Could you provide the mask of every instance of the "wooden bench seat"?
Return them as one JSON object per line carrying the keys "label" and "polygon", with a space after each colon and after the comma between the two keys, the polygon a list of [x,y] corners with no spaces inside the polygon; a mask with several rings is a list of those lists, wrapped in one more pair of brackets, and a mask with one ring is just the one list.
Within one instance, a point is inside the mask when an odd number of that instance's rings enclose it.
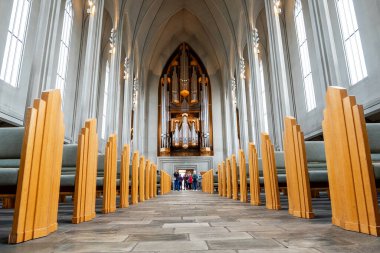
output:
{"label": "wooden bench seat", "polygon": [[325,152],[324,141],[305,141],[306,155],[307,165],[309,177],[310,184],[310,188],[315,189],[328,189],[329,186],[328,181],[327,166]]}
{"label": "wooden bench seat", "polygon": [[24,135],[24,127],[13,127],[11,128],[0,128],[0,137],[1,141],[0,146],[0,195],[15,195],[16,193],[18,173],[19,171],[21,155]]}
{"label": "wooden bench seat", "polygon": [[375,178],[376,184],[376,188],[379,189],[380,187],[380,123],[367,123],[366,126],[368,137],[368,139],[371,155],[372,164],[374,169]]}

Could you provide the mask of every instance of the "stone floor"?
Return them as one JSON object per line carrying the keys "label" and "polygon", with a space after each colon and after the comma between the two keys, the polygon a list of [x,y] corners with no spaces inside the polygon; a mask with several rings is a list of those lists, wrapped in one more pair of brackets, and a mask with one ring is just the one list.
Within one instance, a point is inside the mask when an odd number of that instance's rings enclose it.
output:
{"label": "stone floor", "polygon": [[[313,200],[314,211],[317,217],[312,220],[305,220],[291,217],[286,210],[286,198],[282,196],[283,211],[268,211],[263,207],[255,207],[215,195],[204,194],[200,192],[187,191],[173,193],[124,209],[118,209],[116,213],[107,215],[98,214],[97,218],[90,222],[74,225],[70,223],[72,210],[71,203],[60,204],[59,217],[59,231],[46,237],[16,245],[7,245],[6,240],[10,229],[12,217],[12,210],[0,209],[0,253],[17,252],[36,252],[40,253],[53,252],[166,252],[217,252],[226,253],[239,252],[243,253],[256,252],[302,253],[315,252],[350,252],[371,253],[380,252],[380,239],[372,236],[346,231],[331,225],[330,219],[331,213],[328,199],[323,197]],[[100,211],[100,202],[98,207]]]}

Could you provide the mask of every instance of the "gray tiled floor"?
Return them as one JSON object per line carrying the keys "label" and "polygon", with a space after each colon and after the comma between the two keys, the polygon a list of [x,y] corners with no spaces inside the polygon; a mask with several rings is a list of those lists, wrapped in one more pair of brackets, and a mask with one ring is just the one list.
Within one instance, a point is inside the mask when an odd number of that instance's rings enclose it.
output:
{"label": "gray tiled floor", "polygon": [[264,206],[256,207],[214,195],[210,195],[198,192],[187,191],[173,193],[124,209],[118,209],[116,213],[107,215],[99,214],[93,221],[76,225],[70,223],[72,206],[70,202],[60,205],[59,220],[59,230],[55,233],[43,238],[17,245],[6,245],[6,239],[10,229],[12,217],[12,210],[0,209],[0,252],[36,252],[40,253],[61,252],[177,252],[184,253],[188,252],[233,253],[270,252],[287,253],[350,252],[371,253],[380,252],[380,239],[372,236],[346,231],[331,225],[330,218],[330,207],[328,199],[324,197],[313,199],[314,211],[317,217],[312,220],[305,220],[291,217],[286,210],[287,199],[281,196],[283,210],[277,211],[266,210]]}

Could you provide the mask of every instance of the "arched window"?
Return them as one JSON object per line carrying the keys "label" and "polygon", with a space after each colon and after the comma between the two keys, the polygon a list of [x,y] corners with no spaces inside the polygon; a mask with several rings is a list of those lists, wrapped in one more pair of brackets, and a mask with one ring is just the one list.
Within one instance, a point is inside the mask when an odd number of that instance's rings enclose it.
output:
{"label": "arched window", "polygon": [[109,83],[109,79],[110,69],[109,62],[107,59],[106,68],[105,76],[104,95],[102,117],[102,126],[101,135],[102,139],[106,139],[106,121],[108,102],[108,95]]}
{"label": "arched window", "polygon": [[266,100],[265,81],[264,76],[263,63],[261,57],[260,56],[259,60],[260,81],[259,82],[259,96],[261,99],[262,108],[261,113],[262,122],[261,125],[262,131],[267,132],[269,131],[268,122],[268,114]]}
{"label": "arched window", "polygon": [[336,0],[336,3],[339,20],[346,59],[351,85],[353,85],[367,77],[367,70],[364,58],[362,45],[358,26],[355,11],[352,0]]}
{"label": "arched window", "polygon": [[298,45],[300,59],[303,78],[304,89],[305,95],[306,108],[308,112],[312,110],[316,107],[316,102],[315,98],[314,87],[311,68],[308,47],[307,37],[305,27],[303,12],[302,7],[301,0],[295,0],[295,6],[294,15]]}
{"label": "arched window", "polygon": [[3,57],[1,70],[0,74],[0,78],[14,87],[18,86],[21,64],[23,57],[24,48],[26,33],[29,21],[31,2],[31,0],[14,0],[12,10],[8,31],[7,37],[6,44]]}
{"label": "arched window", "polygon": [[71,37],[72,28],[73,20],[73,15],[72,4],[71,0],[66,0],[62,30],[59,57],[57,72],[56,83],[56,88],[61,90],[62,100],[63,102],[66,79],[68,62]]}

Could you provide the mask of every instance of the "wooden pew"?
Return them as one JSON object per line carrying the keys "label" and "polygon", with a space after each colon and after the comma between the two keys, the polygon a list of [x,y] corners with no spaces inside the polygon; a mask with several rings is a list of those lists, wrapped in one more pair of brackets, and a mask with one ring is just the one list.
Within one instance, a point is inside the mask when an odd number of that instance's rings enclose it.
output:
{"label": "wooden pew", "polygon": [[171,178],[169,174],[162,170],[161,171],[161,195],[163,195],[169,193],[171,190]]}
{"label": "wooden pew", "polygon": [[221,172],[222,174],[222,170],[221,166],[222,166],[219,162],[218,167],[218,171],[217,169],[218,177],[218,195],[221,196],[222,196],[222,177]]}
{"label": "wooden pew", "polygon": [[239,186],[240,192],[240,201],[244,203],[246,203],[248,199],[247,186],[247,181],[246,162],[244,152],[243,150],[239,150],[239,175],[240,181],[239,179],[240,184],[240,188]]}
{"label": "wooden pew", "polygon": [[145,200],[145,170],[146,162],[144,156],[142,156],[140,157],[139,174],[139,202],[144,202]]}
{"label": "wooden pew", "polygon": [[150,173],[150,185],[149,190],[150,188],[149,196],[150,198],[154,198],[154,176],[156,164],[155,166],[154,162],[151,166]]}
{"label": "wooden pew", "polygon": [[279,193],[278,180],[276,168],[276,163],[274,155],[274,148],[269,136],[267,133],[262,133],[261,138],[262,144],[261,142],[262,160],[263,166],[264,184],[266,200],[266,207],[269,209],[277,210],[281,209]]}
{"label": "wooden pew", "polygon": [[250,188],[250,203],[253,205],[261,205],[260,194],[260,186],[259,173],[258,156],[256,148],[254,144],[253,143],[249,143],[249,168]]}
{"label": "wooden pew", "polygon": [[0,140],[1,138],[0,147],[0,196],[3,200],[2,208],[14,208],[15,204],[15,200],[17,187],[17,179],[19,171],[25,128],[23,127],[9,127],[5,128],[0,128]]}
{"label": "wooden pew", "polygon": [[112,134],[109,138],[106,145],[104,165],[104,170],[103,193],[103,213],[110,213],[116,211],[116,191],[117,185],[116,187],[117,171],[117,142],[116,135]]}
{"label": "wooden pew", "polygon": [[126,144],[123,148],[122,150],[121,161],[120,182],[120,208],[125,208],[129,206],[129,197],[130,177],[130,146]]}
{"label": "wooden pew", "polygon": [[154,191],[153,193],[154,197],[157,197],[158,191],[158,180],[159,182],[157,175],[158,172],[157,165],[155,165],[154,170],[154,176],[153,180],[154,184]]}
{"label": "wooden pew", "polygon": [[227,170],[226,166],[227,166],[225,161],[223,161],[222,164],[222,195],[223,197],[227,197]]}
{"label": "wooden pew", "polygon": [[231,157],[230,164],[231,162],[231,168],[232,192],[232,199],[234,200],[238,200],[239,196],[238,195],[238,172],[237,167],[236,156],[233,154]]}
{"label": "wooden pew", "polygon": [[95,206],[96,208],[96,182],[97,174],[98,136],[96,130],[96,119],[92,119],[85,122],[85,127],[81,131],[78,138],[77,162],[76,165],[75,183],[74,200],[73,198],[74,210],[72,219],[72,223],[76,224],[91,220],[96,216]]}
{"label": "wooden pew", "polygon": [[213,194],[214,192],[214,175],[213,171],[214,173],[213,169],[210,169],[209,172],[209,189],[208,189],[210,194]]}
{"label": "wooden pew", "polygon": [[62,158],[64,134],[63,114],[61,110],[61,98],[59,90],[43,91],[40,99],[36,99],[33,104],[33,108],[28,108],[26,112],[25,126],[20,163],[20,167],[18,174],[15,206],[12,230],[9,236],[8,243],[18,243],[45,236],[57,230],[57,221],[60,180]]}
{"label": "wooden pew", "polygon": [[307,165],[306,151],[304,137],[299,125],[297,125],[294,117],[286,117],[284,121],[284,149],[285,157],[286,173],[288,197],[289,213],[296,217],[307,218],[309,219],[314,217],[314,214],[312,210],[311,197],[308,168]]}
{"label": "wooden pew", "polygon": [[322,124],[325,143],[332,211],[332,223],[345,229],[378,236],[380,233],[380,221],[375,181],[375,177],[370,154],[370,150],[364,116],[363,106],[357,105],[354,97],[348,95],[346,89],[339,87],[329,87],[326,96],[326,107],[324,111],[324,119]]}
{"label": "wooden pew", "polygon": [[228,198],[232,198],[232,177],[231,160],[228,158],[227,157],[226,164],[226,189],[227,187],[226,196]]}
{"label": "wooden pew", "polygon": [[150,160],[148,160],[146,161],[145,172],[145,195],[144,199],[147,200],[151,199],[150,198],[150,169],[152,164]]}
{"label": "wooden pew", "polygon": [[132,178],[131,185],[132,183],[131,192],[131,204],[133,204],[133,205],[138,203],[138,195],[139,171],[139,155],[138,151],[136,151],[133,153],[132,162]]}

